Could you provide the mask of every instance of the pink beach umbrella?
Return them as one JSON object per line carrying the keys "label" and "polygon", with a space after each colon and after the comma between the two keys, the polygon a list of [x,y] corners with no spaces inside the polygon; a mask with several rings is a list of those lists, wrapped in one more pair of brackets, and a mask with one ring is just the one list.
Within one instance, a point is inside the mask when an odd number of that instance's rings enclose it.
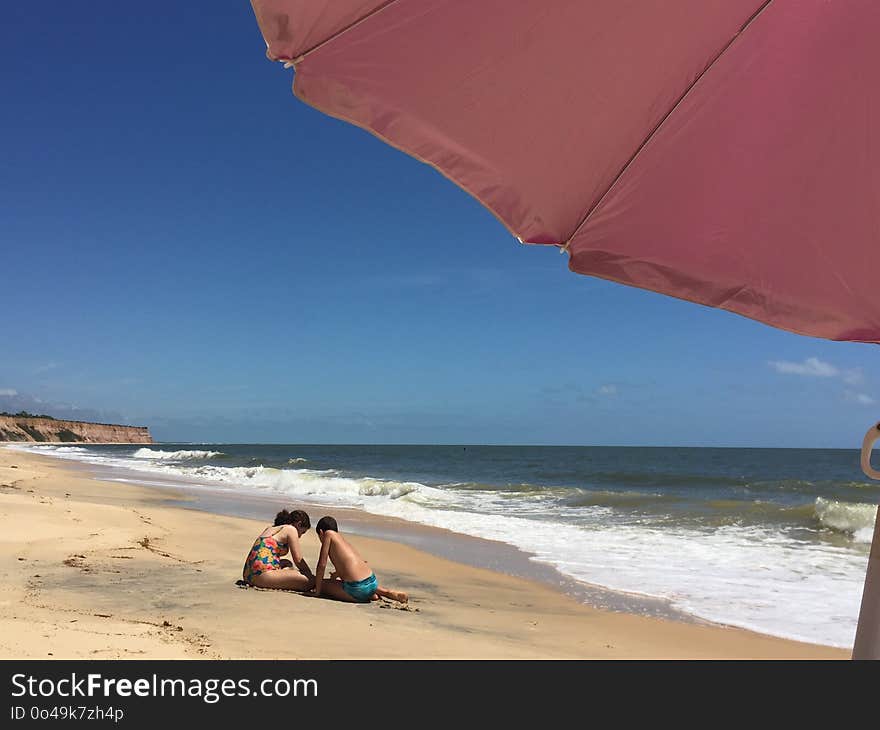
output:
{"label": "pink beach umbrella", "polygon": [[[570,270],[727,310],[796,333],[835,340],[880,343],[880,304],[875,279],[880,262],[880,4],[874,0],[335,0],[251,0],[270,58],[295,67],[294,94],[311,106],[359,126],[438,170],[481,202],[523,243],[555,246],[568,255]],[[853,656],[880,658],[880,527],[877,523]]]}

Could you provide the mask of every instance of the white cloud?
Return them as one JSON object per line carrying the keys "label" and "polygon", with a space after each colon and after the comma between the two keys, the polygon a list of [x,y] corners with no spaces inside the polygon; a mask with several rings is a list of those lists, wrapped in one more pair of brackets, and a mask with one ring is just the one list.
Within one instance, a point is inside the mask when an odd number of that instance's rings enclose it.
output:
{"label": "white cloud", "polygon": [[[840,380],[847,385],[856,387],[863,386],[865,382],[865,377],[861,368],[841,369],[829,363],[822,361],[815,357],[809,357],[802,362],[780,361],[771,361],[767,363],[779,373],[813,377],[835,378]],[[845,400],[850,402],[868,406],[875,405],[877,401],[871,396],[865,393],[850,389],[846,389],[843,393]]]}
{"label": "white cloud", "polygon": [[859,393],[851,391],[845,391],[845,396],[847,400],[864,405],[873,405],[876,403],[875,399],[868,395],[863,393]]}
{"label": "white cloud", "polygon": [[609,396],[613,396],[617,395],[618,390],[616,385],[612,384],[604,384],[598,388],[596,392],[600,395]]}
{"label": "white cloud", "polygon": [[769,365],[774,368],[777,372],[784,374],[790,374],[815,377],[835,377],[841,374],[840,370],[831,364],[822,361],[814,357],[810,357],[801,363],[786,361],[770,361]]}
{"label": "white cloud", "polygon": [[0,390],[0,396],[17,396],[18,392],[13,389],[5,388]]}
{"label": "white cloud", "polygon": [[861,369],[856,369],[846,371],[843,375],[844,382],[850,385],[861,385],[864,381],[864,375]]}
{"label": "white cloud", "polygon": [[34,372],[36,374],[40,374],[49,371],[58,367],[58,364],[54,362],[50,362],[46,364],[36,368]]}

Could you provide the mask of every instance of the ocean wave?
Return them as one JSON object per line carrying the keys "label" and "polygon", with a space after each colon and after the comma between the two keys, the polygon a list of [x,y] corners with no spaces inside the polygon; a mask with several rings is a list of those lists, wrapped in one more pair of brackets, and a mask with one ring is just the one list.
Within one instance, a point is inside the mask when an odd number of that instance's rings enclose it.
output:
{"label": "ocean wave", "polygon": [[439,491],[416,482],[402,482],[369,478],[353,478],[339,476],[335,470],[284,469],[265,466],[222,467],[211,465],[192,467],[178,466],[174,467],[157,464],[150,471],[154,470],[227,486],[234,488],[241,487],[271,491],[295,497],[305,497],[329,500],[338,503],[361,504],[363,497],[381,497],[396,499],[423,490]]}
{"label": "ocean wave", "polygon": [[734,486],[747,486],[746,480],[741,477],[730,477],[715,475],[636,472],[600,472],[586,476],[587,480],[598,483],[610,483],[616,485],[632,485],[652,487],[670,487],[696,485]]}
{"label": "ocean wave", "polygon": [[877,509],[875,504],[841,502],[817,497],[814,508],[815,517],[823,527],[852,535],[855,542],[871,543]]}
{"label": "ocean wave", "polygon": [[292,465],[297,464],[306,463],[310,460],[300,457],[290,458],[287,460],[287,464]]}
{"label": "ocean wave", "polygon": [[6,446],[14,450],[35,451],[41,451],[63,453],[86,452],[86,448],[71,446],[59,446],[51,444],[34,444],[30,442],[14,442]]}
{"label": "ocean wave", "polygon": [[762,500],[709,500],[704,503],[714,511],[718,513],[746,517],[750,517],[771,523],[808,523],[815,518],[815,506],[810,503],[795,505],[782,505],[774,502]]}
{"label": "ocean wave", "polygon": [[632,491],[624,491],[584,490],[580,489],[573,491],[569,488],[561,501],[566,507],[579,507],[602,506],[629,508],[647,507],[682,502],[683,498],[677,495]]}
{"label": "ocean wave", "polygon": [[201,460],[214,458],[225,455],[222,452],[217,451],[195,450],[180,450],[171,452],[160,450],[154,450],[146,448],[140,448],[131,457],[141,459],[166,460],[172,461],[195,460]]}
{"label": "ocean wave", "polygon": [[878,487],[878,482],[854,481],[849,481],[847,482],[840,482],[838,486],[844,487],[860,489],[868,488],[877,489]]}

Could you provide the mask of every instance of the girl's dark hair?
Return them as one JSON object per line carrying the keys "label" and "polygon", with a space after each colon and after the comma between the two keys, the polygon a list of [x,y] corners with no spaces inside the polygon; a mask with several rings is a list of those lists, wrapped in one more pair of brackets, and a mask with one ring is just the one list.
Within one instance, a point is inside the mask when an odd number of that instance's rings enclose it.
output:
{"label": "girl's dark hair", "polygon": [[337,521],[333,517],[329,516],[323,516],[319,521],[316,526],[316,532],[321,531],[332,530],[338,532],[338,528]]}
{"label": "girl's dark hair", "polygon": [[307,513],[301,510],[294,510],[290,511],[284,509],[277,513],[274,522],[275,526],[289,525],[300,526],[307,530],[310,528],[310,519]]}

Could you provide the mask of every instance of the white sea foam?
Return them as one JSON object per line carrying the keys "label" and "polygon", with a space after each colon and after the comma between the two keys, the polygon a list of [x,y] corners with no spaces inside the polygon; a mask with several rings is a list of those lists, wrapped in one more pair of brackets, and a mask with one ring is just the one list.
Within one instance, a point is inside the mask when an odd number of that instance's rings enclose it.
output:
{"label": "white sea foam", "polygon": [[[17,446],[19,449],[40,451],[55,452],[59,454],[69,454],[80,453],[85,454],[89,453],[86,448],[69,446],[46,445],[40,444],[42,445],[26,446]],[[16,448],[16,446],[10,445],[8,448]]]}
{"label": "white sea foam", "polygon": [[200,450],[180,450],[171,452],[160,450],[154,450],[146,448],[140,448],[133,454],[133,458],[142,459],[171,460],[175,461],[190,460],[201,460],[213,458],[223,455],[223,452]]}
{"label": "white sea foam", "polygon": [[[345,477],[334,470],[175,464],[172,459],[125,457],[106,452],[100,454],[49,446],[58,456],[175,479],[247,493],[272,493],[323,504],[353,507],[513,545],[572,578],[612,589],[666,599],[676,608],[702,618],[788,638],[842,647],[852,647],[867,559],[866,549],[806,540],[779,527],[731,525],[702,529],[672,524],[659,526],[628,519],[609,505],[563,508],[551,498],[531,493],[525,497],[490,490],[437,488],[414,482]],[[819,525],[848,534],[857,542],[872,529],[874,506],[817,500],[814,509]]]}

